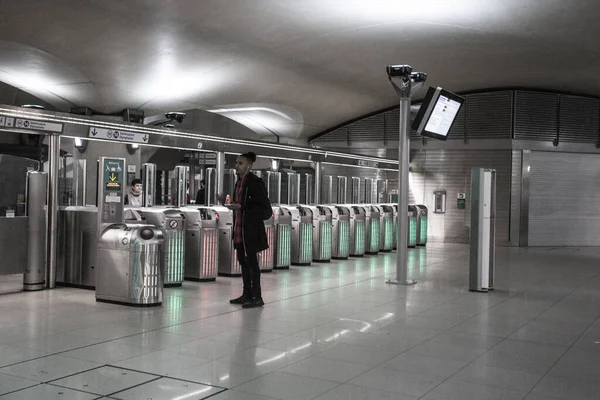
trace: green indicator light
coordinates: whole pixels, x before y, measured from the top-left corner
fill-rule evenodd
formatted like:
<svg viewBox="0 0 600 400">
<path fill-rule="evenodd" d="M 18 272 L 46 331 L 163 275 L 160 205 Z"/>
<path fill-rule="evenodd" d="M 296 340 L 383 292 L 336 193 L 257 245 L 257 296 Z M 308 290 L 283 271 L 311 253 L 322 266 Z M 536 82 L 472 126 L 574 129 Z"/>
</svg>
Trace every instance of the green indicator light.
<svg viewBox="0 0 600 400">
<path fill-rule="evenodd" d="M 422 216 L 421 218 L 420 229 L 420 233 L 419 244 L 426 244 L 427 240 L 427 224 L 428 226 L 427 220 L 427 216 Z"/>
</svg>

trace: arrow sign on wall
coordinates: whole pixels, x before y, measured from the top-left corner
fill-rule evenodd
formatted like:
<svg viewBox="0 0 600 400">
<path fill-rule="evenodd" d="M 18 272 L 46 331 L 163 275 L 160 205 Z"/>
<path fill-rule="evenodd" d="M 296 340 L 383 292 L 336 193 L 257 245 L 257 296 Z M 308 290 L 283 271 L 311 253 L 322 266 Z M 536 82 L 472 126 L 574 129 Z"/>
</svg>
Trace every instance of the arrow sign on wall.
<svg viewBox="0 0 600 400">
<path fill-rule="evenodd" d="M 94 127 L 90 127 L 88 137 L 92 138 L 122 142 L 148 143 L 150 137 L 146 134 L 116 130 Z"/>
</svg>

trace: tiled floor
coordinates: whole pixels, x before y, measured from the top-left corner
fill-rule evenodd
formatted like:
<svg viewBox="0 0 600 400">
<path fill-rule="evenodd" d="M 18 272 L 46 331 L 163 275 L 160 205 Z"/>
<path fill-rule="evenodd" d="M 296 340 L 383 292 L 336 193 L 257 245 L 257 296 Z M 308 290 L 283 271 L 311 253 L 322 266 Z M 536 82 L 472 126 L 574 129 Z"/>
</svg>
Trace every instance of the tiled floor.
<svg viewBox="0 0 600 400">
<path fill-rule="evenodd" d="M 94 292 L 64 288 L 48 291 L 0 295 L 0 399 L 76 399 L 267 400 L 271 399 L 368 400 L 384 399 L 405 400 L 555 400 L 600 399 L 600 249 L 497 249 L 496 291 L 488 293 L 468 293 L 468 248 L 462 245 L 429 244 L 426 248 L 410 250 L 411 275 L 419 281 L 412 287 L 386 285 L 385 278 L 395 275 L 395 253 L 263 274 L 265 308 L 245 311 L 227 302 L 241 291 L 239 278 L 219 278 L 216 283 L 185 283 L 182 288 L 166 289 L 163 307 L 140 309 L 95 302 Z"/>
</svg>

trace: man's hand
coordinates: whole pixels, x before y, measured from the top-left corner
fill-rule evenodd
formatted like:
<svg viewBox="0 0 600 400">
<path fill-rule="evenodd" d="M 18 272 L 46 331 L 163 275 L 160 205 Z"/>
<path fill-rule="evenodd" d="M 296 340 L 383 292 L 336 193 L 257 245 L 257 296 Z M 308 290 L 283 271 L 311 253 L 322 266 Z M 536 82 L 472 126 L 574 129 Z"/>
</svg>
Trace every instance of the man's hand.
<svg viewBox="0 0 600 400">
<path fill-rule="evenodd" d="M 231 203 L 233 204 L 225 205 L 226 207 L 235 211 L 239 211 L 241 208 L 241 204 L 237 203 Z"/>
</svg>

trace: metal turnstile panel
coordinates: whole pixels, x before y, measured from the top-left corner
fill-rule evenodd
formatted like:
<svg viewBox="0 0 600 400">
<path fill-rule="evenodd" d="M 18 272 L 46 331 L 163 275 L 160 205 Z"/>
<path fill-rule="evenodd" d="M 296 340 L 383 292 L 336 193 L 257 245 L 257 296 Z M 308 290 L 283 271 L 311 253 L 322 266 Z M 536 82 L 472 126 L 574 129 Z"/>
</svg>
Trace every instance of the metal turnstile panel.
<svg viewBox="0 0 600 400">
<path fill-rule="evenodd" d="M 418 231 L 419 233 L 418 224 L 418 220 L 416 207 L 412 206 L 409 206 L 408 217 L 409 226 L 408 227 L 408 240 L 407 247 L 416 247 L 418 240 Z M 399 234 L 399 231 L 396 233 Z"/>
<path fill-rule="evenodd" d="M 354 245 L 350 254 L 350 255 L 355 256 L 361 256 L 365 254 L 365 245 L 366 233 L 365 220 L 356 220 L 354 223 Z"/>
<path fill-rule="evenodd" d="M 277 237 L 275 258 L 274 265 L 274 269 L 285 269 L 290 267 L 291 263 L 291 224 L 277 224 Z"/>
<path fill-rule="evenodd" d="M 258 254 L 258 258 L 260 270 L 264 272 L 272 271 L 274 264 L 274 247 L 275 229 L 272 219 L 265 222 L 265 229 L 267 237 L 269 248 L 263 251 Z"/>
<path fill-rule="evenodd" d="M 336 206 L 331 205 L 325 206 L 331 210 L 332 218 L 331 248 L 332 247 L 331 257 L 335 259 L 346 259 L 349 257 L 350 245 L 350 212 L 348 208 L 343 206 Z"/>
<path fill-rule="evenodd" d="M 322 261 L 326 261 L 331 260 L 332 254 L 332 225 L 331 221 L 319 221 L 320 227 L 319 232 L 320 236 L 319 241 L 320 245 L 319 249 L 318 260 Z"/>
<path fill-rule="evenodd" d="M 297 255 L 298 257 L 295 263 L 299 265 L 307 265 L 311 264 L 312 260 L 313 229 L 312 222 L 305 221 L 300 223 L 299 227 L 300 231 L 299 237 L 300 237 L 299 245 Z"/>
<path fill-rule="evenodd" d="M 425 246 L 427 242 L 428 216 L 428 212 L 427 208 L 423 205 L 416 205 L 417 213 L 417 246 Z"/>
</svg>

